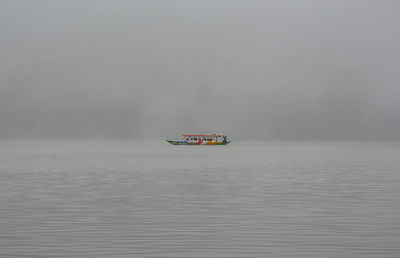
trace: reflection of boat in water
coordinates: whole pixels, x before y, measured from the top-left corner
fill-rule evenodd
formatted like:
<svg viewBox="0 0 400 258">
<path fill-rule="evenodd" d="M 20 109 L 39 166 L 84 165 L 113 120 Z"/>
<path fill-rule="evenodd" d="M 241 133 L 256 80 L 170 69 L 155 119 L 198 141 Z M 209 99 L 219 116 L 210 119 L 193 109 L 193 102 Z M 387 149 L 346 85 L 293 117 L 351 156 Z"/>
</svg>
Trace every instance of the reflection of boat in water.
<svg viewBox="0 0 400 258">
<path fill-rule="evenodd" d="M 204 135 L 187 135 L 183 134 L 183 136 L 182 140 L 165 140 L 168 142 L 173 145 L 226 145 L 230 143 L 230 142 L 232 142 L 227 140 L 227 136 L 218 134 Z"/>
</svg>

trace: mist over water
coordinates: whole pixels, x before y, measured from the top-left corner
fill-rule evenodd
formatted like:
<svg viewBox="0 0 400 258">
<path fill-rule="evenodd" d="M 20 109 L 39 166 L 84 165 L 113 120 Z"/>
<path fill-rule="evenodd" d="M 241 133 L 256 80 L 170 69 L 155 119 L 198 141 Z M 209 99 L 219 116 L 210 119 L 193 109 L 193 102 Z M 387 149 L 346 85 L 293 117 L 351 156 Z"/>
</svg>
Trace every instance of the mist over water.
<svg viewBox="0 0 400 258">
<path fill-rule="evenodd" d="M 0 139 L 151 139 L 177 136 L 183 133 L 225 133 L 236 139 L 301 140 L 400 140 L 400 89 L 399 85 L 400 51 L 400 7 L 398 1 L 320 1 L 316 0 L 294 1 L 28 1 L 3 1 L 0 5 Z"/>
<path fill-rule="evenodd" d="M 400 158 L 399 144 L 363 143 L 280 143 L 266 142 L 262 144 L 238 143 L 226 146 L 172 146 L 165 143 L 105 142 L 79 143 L 65 142 L 37 143 L 12 143 L 0 145 L 0 256 L 9 257 L 306 257 L 397 258 L 400 254 Z"/>
<path fill-rule="evenodd" d="M 305 257 L 400 258 L 400 50 L 400 2 L 396 0 L 275 1 L 203 0 L 136 1 L 114 0 L 53 1 L 49 0 L 24 1 L 0 0 L 0 257 Z M 163 139 L 177 139 L 183 133 L 192 134 L 224 133 L 233 142 L 226 146 L 170 146 Z"/>
</svg>

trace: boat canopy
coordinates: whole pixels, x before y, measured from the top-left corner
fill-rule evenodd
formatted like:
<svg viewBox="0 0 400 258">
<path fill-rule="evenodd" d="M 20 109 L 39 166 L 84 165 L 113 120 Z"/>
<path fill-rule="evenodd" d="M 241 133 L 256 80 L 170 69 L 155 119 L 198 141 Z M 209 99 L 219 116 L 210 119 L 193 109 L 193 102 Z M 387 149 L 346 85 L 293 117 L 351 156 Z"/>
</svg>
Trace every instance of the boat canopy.
<svg viewBox="0 0 400 258">
<path fill-rule="evenodd" d="M 196 135 L 193 134 L 189 135 L 184 134 L 181 136 L 188 137 L 222 137 L 225 135 L 219 135 L 215 134 L 207 135 L 202 134 Z"/>
</svg>

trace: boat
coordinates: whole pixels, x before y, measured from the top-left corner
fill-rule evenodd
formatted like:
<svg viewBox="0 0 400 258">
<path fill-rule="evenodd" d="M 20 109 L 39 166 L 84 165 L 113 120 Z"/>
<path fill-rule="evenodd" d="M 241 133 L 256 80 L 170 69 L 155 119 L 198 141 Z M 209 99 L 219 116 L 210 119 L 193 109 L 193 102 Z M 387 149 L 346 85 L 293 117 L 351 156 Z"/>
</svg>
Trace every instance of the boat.
<svg viewBox="0 0 400 258">
<path fill-rule="evenodd" d="M 197 134 L 199 135 L 191 134 L 183 134 L 182 136 L 182 140 L 165 140 L 169 143 L 173 145 L 226 145 L 230 143 L 230 142 L 232 142 L 227 140 L 227 136 L 219 134 Z"/>
</svg>

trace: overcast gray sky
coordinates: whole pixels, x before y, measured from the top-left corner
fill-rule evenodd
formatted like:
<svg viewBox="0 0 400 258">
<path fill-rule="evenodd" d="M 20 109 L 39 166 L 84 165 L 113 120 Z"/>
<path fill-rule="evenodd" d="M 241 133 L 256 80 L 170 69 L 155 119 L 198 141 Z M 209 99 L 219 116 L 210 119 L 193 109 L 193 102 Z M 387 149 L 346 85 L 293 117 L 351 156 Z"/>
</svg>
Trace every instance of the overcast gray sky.
<svg viewBox="0 0 400 258">
<path fill-rule="evenodd" d="M 11 1 L 0 0 L 0 139 L 136 139 L 176 137 L 183 133 L 221 132 L 235 139 L 298 140 L 400 140 L 400 1 L 335 0 L 329 1 L 312 0 L 294 1 L 221 1 L 217 0 L 179 1 L 68 1 Z"/>
</svg>

